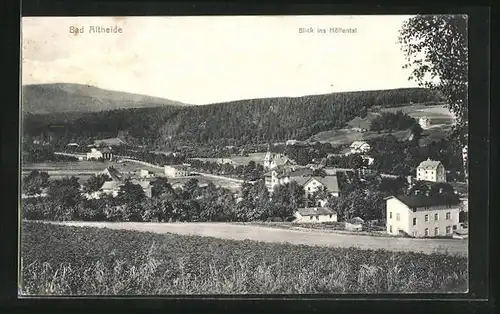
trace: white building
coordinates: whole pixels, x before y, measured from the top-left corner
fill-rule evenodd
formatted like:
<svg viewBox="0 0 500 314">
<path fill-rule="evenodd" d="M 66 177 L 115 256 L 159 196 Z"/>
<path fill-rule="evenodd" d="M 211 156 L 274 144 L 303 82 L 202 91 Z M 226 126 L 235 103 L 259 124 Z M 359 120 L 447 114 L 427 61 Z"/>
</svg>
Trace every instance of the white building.
<svg viewBox="0 0 500 314">
<path fill-rule="evenodd" d="M 297 223 L 310 223 L 333 222 L 337 222 L 337 213 L 331 209 L 326 207 L 314 207 L 312 208 L 300 208 L 296 211 L 294 215 L 296 219 L 292 222 Z"/>
<path fill-rule="evenodd" d="M 297 140 L 293 140 L 294 139 L 290 140 L 287 140 L 286 143 L 287 146 L 294 145 L 299 144 L 297 143 L 301 143 Z"/>
<path fill-rule="evenodd" d="M 421 162 L 417 168 L 417 180 L 425 181 L 438 182 L 446 182 L 446 172 L 444 167 L 440 161 L 434 161 L 429 158 L 426 160 Z"/>
<path fill-rule="evenodd" d="M 345 229 L 348 231 L 362 231 L 363 227 L 364 220 L 362 218 L 358 217 L 355 217 L 346 221 L 345 222 Z"/>
<path fill-rule="evenodd" d="M 349 146 L 350 150 L 348 154 L 365 153 L 367 153 L 370 149 L 370 145 L 365 141 L 355 141 Z"/>
<path fill-rule="evenodd" d="M 139 173 L 139 176 L 142 178 L 151 178 L 155 176 L 153 172 L 148 170 L 142 169 L 141 169 Z"/>
<path fill-rule="evenodd" d="M 182 177 L 189 176 L 190 174 L 189 167 L 184 165 L 166 165 L 164 166 L 165 174 L 167 177 Z"/>
<path fill-rule="evenodd" d="M 426 129 L 429 128 L 430 124 L 430 118 L 426 117 L 420 117 L 419 120 L 419 125 L 420 125 L 422 129 Z"/>
<path fill-rule="evenodd" d="M 386 198 L 387 209 L 387 224 L 386 222 L 387 233 L 393 235 L 398 235 L 402 232 L 413 237 L 423 237 L 452 236 L 453 232 L 458 229 L 459 221 L 460 201 L 451 198 L 444 195 L 429 196 L 423 195 L 405 195 L 403 196 L 393 196 Z"/>
<path fill-rule="evenodd" d="M 265 169 L 269 169 L 269 170 L 284 166 L 291 166 L 296 164 L 292 160 L 280 153 L 275 153 L 271 152 L 271 149 L 269 144 L 267 152 L 264 158 L 264 162 L 263 165 Z"/>
<path fill-rule="evenodd" d="M 97 148 L 92 148 L 90 153 L 89 151 L 86 155 L 87 160 L 98 159 L 103 158 L 103 156 L 102 152 L 96 149 Z"/>
<path fill-rule="evenodd" d="M 221 164 L 229 164 L 235 166 L 236 164 L 236 162 L 229 158 L 218 158 L 216 161 L 216 163 Z"/>
</svg>

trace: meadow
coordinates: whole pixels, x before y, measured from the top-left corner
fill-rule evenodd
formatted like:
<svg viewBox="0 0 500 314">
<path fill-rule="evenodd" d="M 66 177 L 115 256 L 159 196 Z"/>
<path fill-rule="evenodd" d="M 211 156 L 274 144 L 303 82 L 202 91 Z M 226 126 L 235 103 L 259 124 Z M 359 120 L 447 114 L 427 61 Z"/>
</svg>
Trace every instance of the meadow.
<svg viewBox="0 0 500 314">
<path fill-rule="evenodd" d="M 430 255 L 417 253 L 364 250 L 349 248 L 330 248 L 311 246 L 218 239 L 207 237 L 166 234 L 55 225 L 36 222 L 23 222 L 21 228 L 21 257 L 20 289 L 23 295 L 153 295 L 184 294 L 235 294 L 354 293 L 410 293 L 463 292 L 467 291 L 467 259 L 462 257 L 435 253 Z"/>
</svg>

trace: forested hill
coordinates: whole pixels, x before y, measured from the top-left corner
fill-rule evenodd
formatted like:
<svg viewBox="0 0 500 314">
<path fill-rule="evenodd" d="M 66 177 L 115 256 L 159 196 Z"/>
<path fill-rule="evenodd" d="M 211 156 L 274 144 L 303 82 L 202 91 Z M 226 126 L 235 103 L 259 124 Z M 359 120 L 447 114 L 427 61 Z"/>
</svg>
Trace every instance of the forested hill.
<svg viewBox="0 0 500 314">
<path fill-rule="evenodd" d="M 372 106 L 390 107 L 413 103 L 438 102 L 440 97 L 427 89 L 413 88 L 405 89 L 334 93 L 330 94 L 306 96 L 294 98 L 287 97 L 244 100 L 200 106 L 181 107 L 169 106 L 162 107 L 119 110 L 73 115 L 71 119 L 67 115 L 59 117 L 43 115 L 24 115 L 24 134 L 37 135 L 49 129 L 61 135 L 69 141 L 91 137 L 116 136 L 119 130 L 128 131 L 128 134 L 146 144 L 157 144 L 162 145 L 169 141 L 188 143 L 217 143 L 229 145 L 273 141 L 283 141 L 287 139 L 304 139 L 321 131 L 344 127 L 348 121 L 357 116 L 364 116 Z"/>
<path fill-rule="evenodd" d="M 50 114 L 72 112 L 95 112 L 118 109 L 157 107 L 166 105 L 175 106 L 185 106 L 185 104 L 175 101 L 143 95 L 101 89 L 93 86 L 78 84 L 60 83 L 54 84 L 44 84 L 22 85 L 22 108 L 23 112 L 38 114 Z"/>
</svg>

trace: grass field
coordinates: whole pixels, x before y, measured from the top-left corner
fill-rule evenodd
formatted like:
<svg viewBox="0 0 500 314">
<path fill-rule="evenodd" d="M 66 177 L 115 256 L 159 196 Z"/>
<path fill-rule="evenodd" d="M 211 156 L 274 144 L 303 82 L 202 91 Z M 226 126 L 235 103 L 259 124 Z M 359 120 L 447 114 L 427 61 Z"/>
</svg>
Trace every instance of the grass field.
<svg viewBox="0 0 500 314">
<path fill-rule="evenodd" d="M 22 222 L 22 269 L 20 279 L 22 295 L 124 295 L 207 294 L 251 294 L 336 293 L 400 293 L 465 292 L 467 288 L 467 262 L 465 258 L 438 254 L 398 253 L 352 249 L 340 249 L 283 244 L 273 244 L 250 241 L 236 241 L 194 236 L 185 236 L 168 234 L 162 235 L 138 232 L 63 226 L 31 222 Z"/>
</svg>

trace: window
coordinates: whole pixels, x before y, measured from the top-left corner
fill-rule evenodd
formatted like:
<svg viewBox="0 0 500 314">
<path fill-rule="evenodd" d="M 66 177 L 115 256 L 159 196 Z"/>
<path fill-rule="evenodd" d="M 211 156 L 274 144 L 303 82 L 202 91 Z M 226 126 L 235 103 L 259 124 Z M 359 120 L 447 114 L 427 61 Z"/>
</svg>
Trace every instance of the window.
<svg viewBox="0 0 500 314">
<path fill-rule="evenodd" d="M 446 228 L 446 234 L 450 234 L 451 232 L 451 228 L 452 227 L 448 226 Z"/>
<path fill-rule="evenodd" d="M 389 213 L 389 218 L 392 219 L 392 212 Z"/>
<path fill-rule="evenodd" d="M 310 216 L 310 220 L 314 219 L 313 218 L 313 216 Z"/>
<path fill-rule="evenodd" d="M 331 215 L 330 213 L 329 218 L 332 218 L 332 214 Z"/>
<path fill-rule="evenodd" d="M 312 188 L 308 187 L 308 191 L 312 190 L 310 189 Z"/>
<path fill-rule="evenodd" d="M 413 218 L 413 225 L 415 226 L 417 222 L 417 219 L 415 218 Z"/>
<path fill-rule="evenodd" d="M 448 212 L 446 214 L 446 220 L 450 220 L 451 218 L 451 214 L 452 213 Z"/>
<path fill-rule="evenodd" d="M 439 220 L 439 215 L 440 214 L 436 213 L 434 215 L 434 220 L 437 221 Z"/>
<path fill-rule="evenodd" d="M 437 236 L 439 235 L 439 229 L 437 226 L 434 231 L 434 235 Z"/>
<path fill-rule="evenodd" d="M 317 220 L 319 220 L 319 216 L 317 214 L 316 219 Z"/>
<path fill-rule="evenodd" d="M 429 236 L 429 229 L 427 228 L 425 228 L 424 234 L 425 236 Z"/>
<path fill-rule="evenodd" d="M 392 225 L 390 225 L 389 228 L 389 232 L 392 233 Z"/>
<path fill-rule="evenodd" d="M 417 232 L 415 231 L 413 231 L 412 234 L 413 237 L 416 237 L 417 236 Z"/>
<path fill-rule="evenodd" d="M 457 230 L 457 225 L 453 225 L 453 230 Z"/>
<path fill-rule="evenodd" d="M 400 215 L 398 212 L 396 215 L 396 220 L 399 221 L 400 221 Z"/>
<path fill-rule="evenodd" d="M 429 222 L 429 216 L 427 213 L 425 216 L 425 222 Z"/>
</svg>

